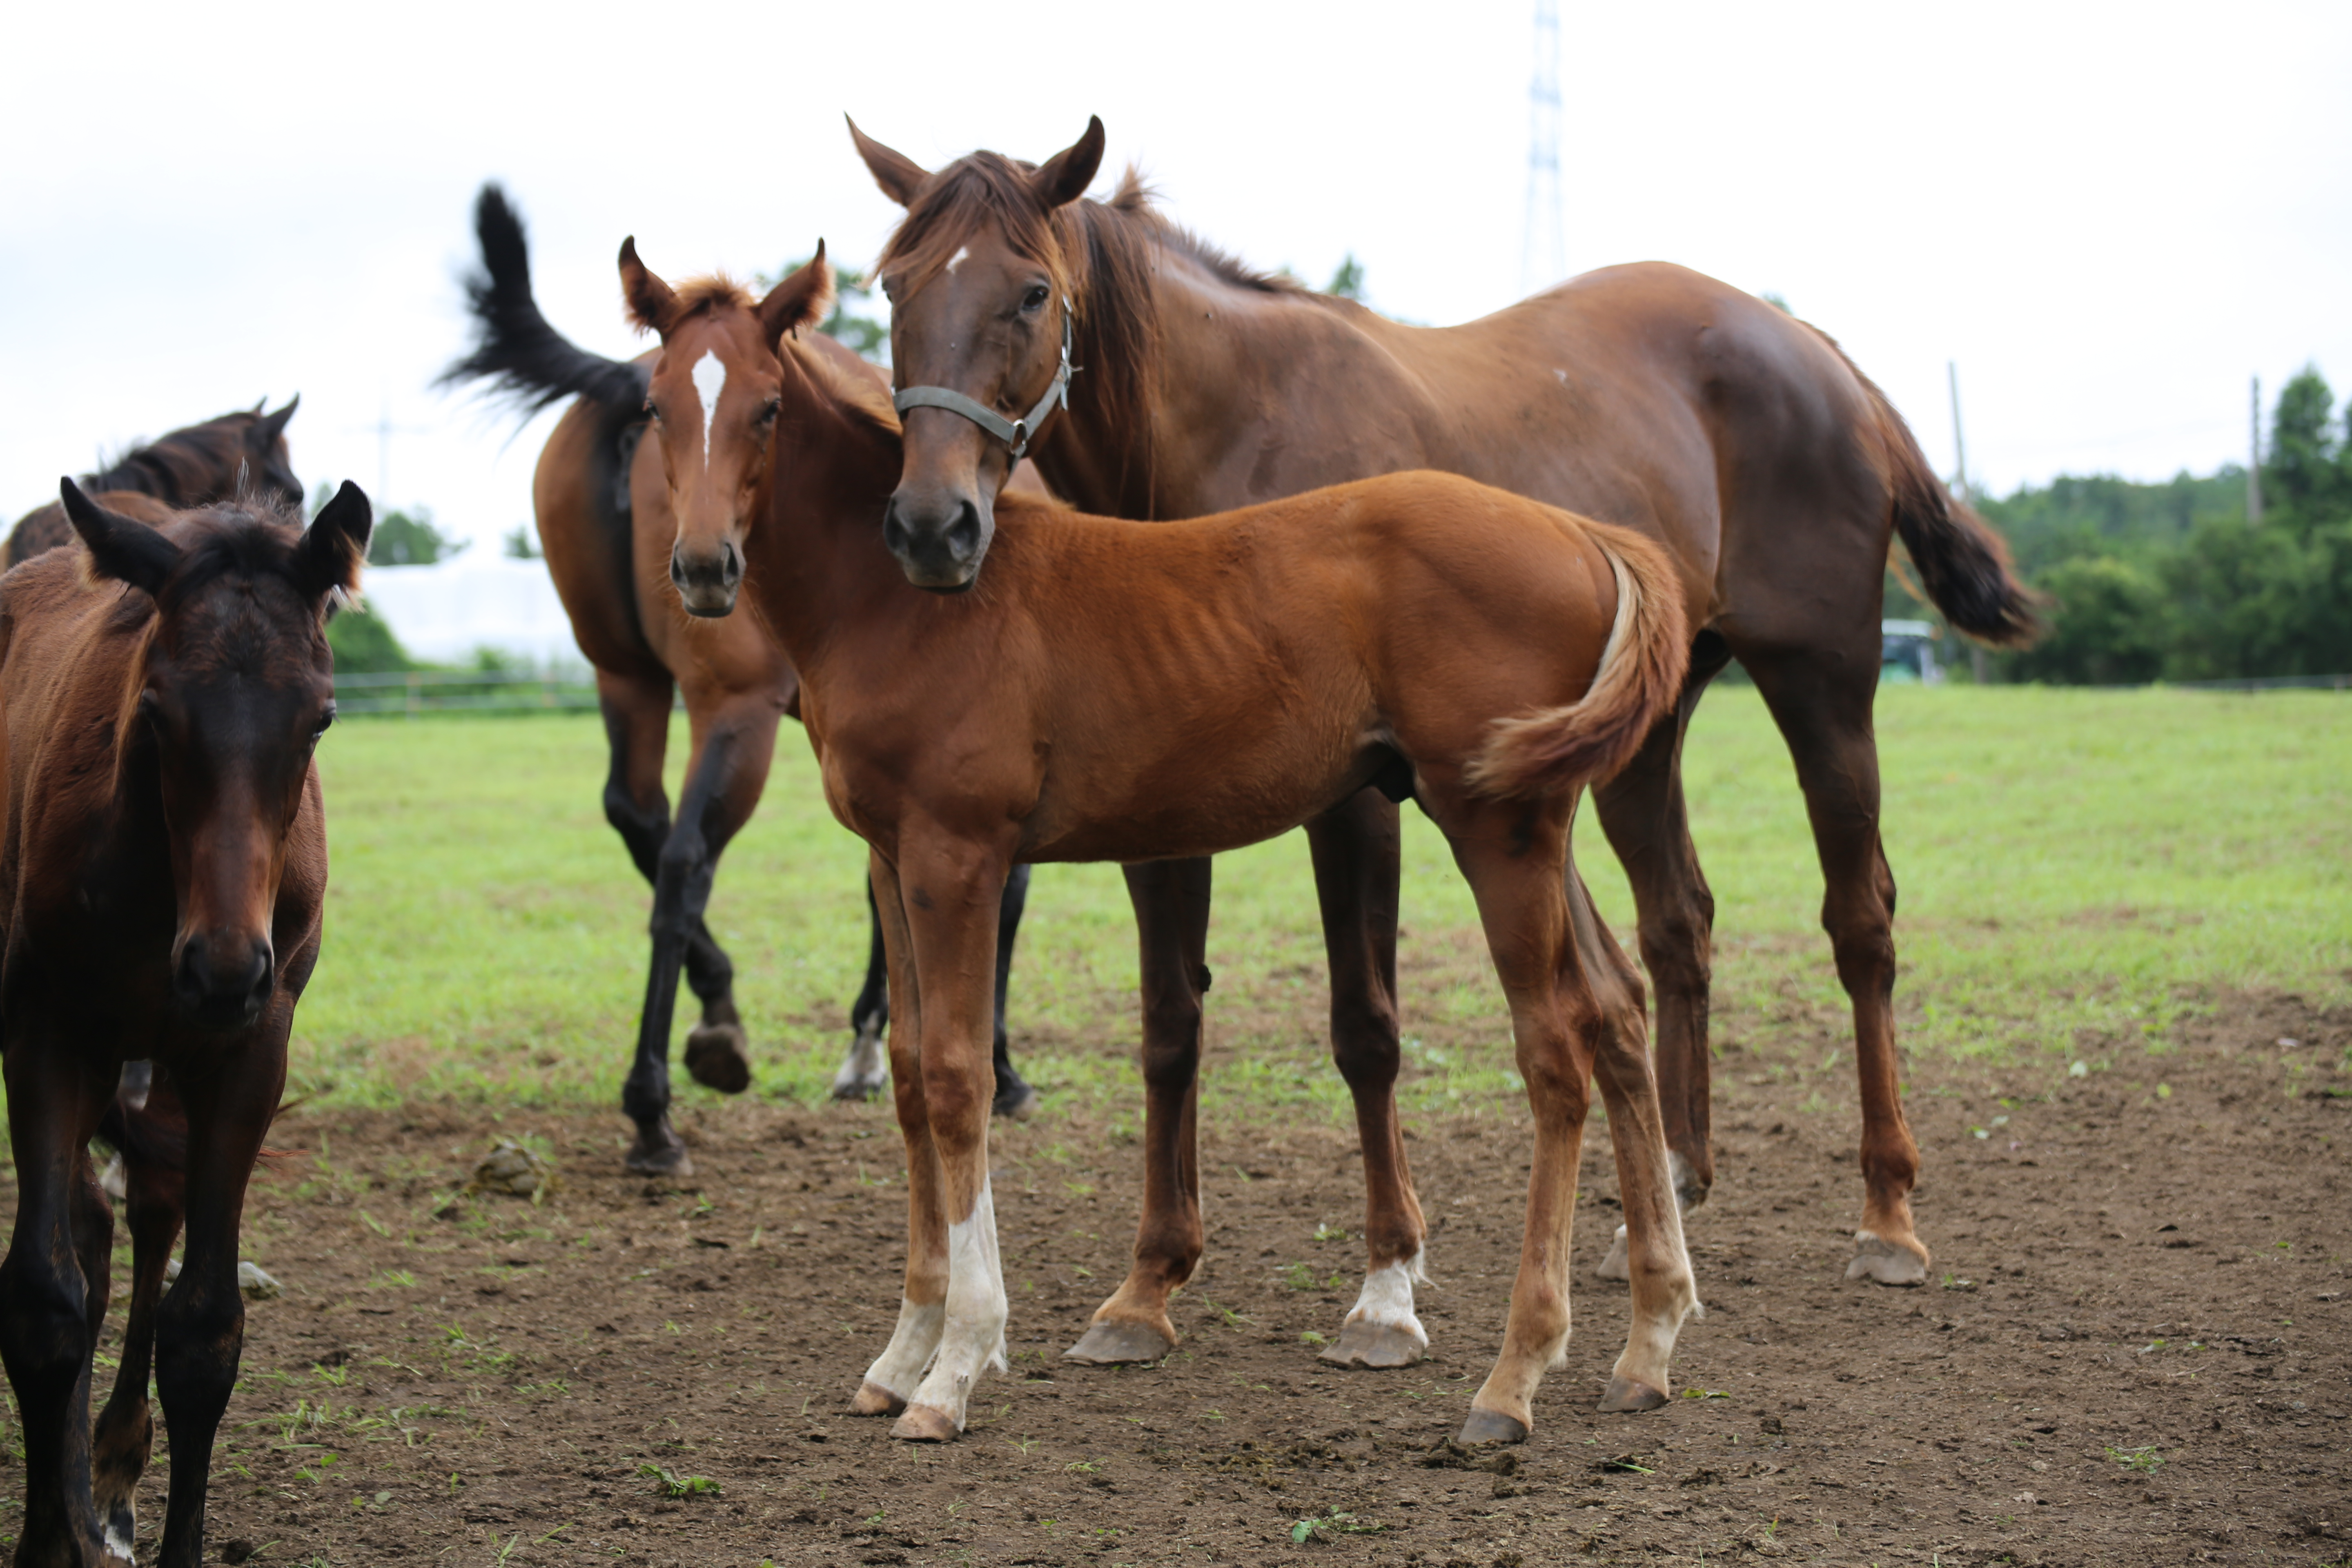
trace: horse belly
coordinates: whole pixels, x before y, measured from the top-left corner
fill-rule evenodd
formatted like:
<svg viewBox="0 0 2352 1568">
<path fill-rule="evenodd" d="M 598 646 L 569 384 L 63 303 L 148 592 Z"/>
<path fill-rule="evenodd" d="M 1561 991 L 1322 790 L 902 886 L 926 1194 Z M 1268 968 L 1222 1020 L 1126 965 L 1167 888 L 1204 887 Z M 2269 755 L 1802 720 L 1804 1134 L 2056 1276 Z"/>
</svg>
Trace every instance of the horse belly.
<svg viewBox="0 0 2352 1568">
<path fill-rule="evenodd" d="M 1143 765 L 1066 766 L 1057 758 L 1025 834 L 1022 859 L 1042 861 L 1133 861 L 1192 858 L 1240 847 L 1286 833 L 1353 793 L 1367 770 L 1352 733 L 1326 735 L 1294 728 L 1240 741 L 1210 739 L 1156 751 Z"/>
</svg>

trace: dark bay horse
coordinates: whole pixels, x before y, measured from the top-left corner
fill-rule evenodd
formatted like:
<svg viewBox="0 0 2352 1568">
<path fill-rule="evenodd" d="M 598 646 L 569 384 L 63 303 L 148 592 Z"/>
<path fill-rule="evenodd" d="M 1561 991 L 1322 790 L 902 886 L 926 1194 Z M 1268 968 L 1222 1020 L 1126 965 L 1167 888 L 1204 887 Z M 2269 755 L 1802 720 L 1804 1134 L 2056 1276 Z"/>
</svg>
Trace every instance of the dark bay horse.
<svg viewBox="0 0 2352 1568">
<path fill-rule="evenodd" d="M 898 1414 L 898 1436 L 945 1441 L 961 1431 L 976 1381 L 1004 1363 L 1007 1312 L 989 1177 L 985 1036 L 1001 887 L 1021 862 L 1184 859 L 1276 836 L 1377 783 L 1416 801 L 1444 833 L 1475 894 L 1507 994 L 1536 1127 L 1523 1251 L 1501 1352 L 1461 1432 L 1465 1441 L 1524 1439 L 1540 1375 L 1564 1354 L 1569 1330 L 1569 1247 L 1580 1142 L 1598 1071 L 1631 1228 L 1633 1325 L 1601 1408 L 1640 1411 L 1665 1403 L 1674 1339 L 1696 1304 L 1632 964 L 1601 928 L 1569 861 L 1570 818 L 1582 786 L 1626 762 L 1679 696 L 1687 658 L 1685 586 L 1661 549 L 1636 535 L 1450 475 L 1393 475 L 1201 520 L 1145 529 L 1008 495 L 985 574 L 948 595 L 911 588 L 877 525 L 903 465 L 897 420 L 880 386 L 802 330 L 822 316 L 829 276 L 822 255 L 758 301 L 721 279 L 670 289 L 625 244 L 620 265 L 632 313 L 663 338 L 647 398 L 677 527 L 674 566 L 688 603 L 731 603 L 740 559 L 757 611 L 784 644 L 803 681 L 804 721 L 835 815 L 868 841 L 898 1021 L 889 1043 L 908 1167 L 908 1253 L 898 1326 L 857 1394 L 860 1413 Z M 1408 1289 L 1381 1326 L 1418 1337 Z"/>
<path fill-rule="evenodd" d="M 1942 489 L 1897 412 L 1826 336 L 1756 299 L 1684 268 L 1653 262 L 1597 271 L 1464 327 L 1414 328 L 1245 268 L 1160 217 L 1131 170 L 1108 203 L 1082 199 L 1103 155 L 1100 122 L 1039 167 L 978 152 L 934 174 L 850 129 L 880 188 L 908 209 L 877 268 L 892 301 L 893 363 L 906 417 L 906 473 L 888 500 L 887 530 L 915 580 L 949 587 L 978 568 L 1010 448 L 985 423 L 1029 411 L 1034 460 L 1055 493 L 1084 508 L 1137 520 L 1182 519 L 1399 468 L 1440 468 L 1630 527 L 1661 543 L 1684 576 L 1695 634 L 1685 688 L 1630 766 L 1595 792 L 1600 820 L 1633 884 L 1642 953 L 1658 1000 L 1658 1070 L 1678 1199 L 1687 1211 L 1710 1190 L 1707 1019 L 1712 900 L 1688 834 L 1678 766 L 1683 738 L 1705 685 L 1736 656 L 1752 675 L 1791 751 L 1827 884 L 1823 920 L 1853 1010 L 1863 1116 L 1864 1208 L 1848 1279 L 1920 1284 L 1929 1258 L 1909 1212 L 1918 1155 L 1899 1104 L 1893 1024 L 1895 885 L 1882 849 L 1873 719 L 1884 574 L 1892 535 L 1900 533 L 1930 596 L 1959 629 L 1992 643 L 2028 637 L 2032 614 L 1996 535 Z M 1418 1250 L 1423 1234 L 1390 1110 L 1399 1062 L 1392 945 L 1398 875 L 1394 809 L 1369 793 L 1308 825 L 1332 964 L 1332 1045 L 1365 1132 L 1370 1282 Z M 1147 1057 L 1197 1058 L 1209 869 L 1198 863 L 1130 873 L 1144 934 Z M 1148 1360 L 1166 1350 L 1164 1298 L 1197 1261 L 1190 1191 L 1165 1173 L 1147 1179 L 1147 1202 L 1175 1194 L 1188 1213 L 1147 1208 L 1131 1275 L 1072 1354 L 1090 1360 Z M 1169 1161 L 1189 1068 L 1151 1089 L 1146 1158 Z"/>
<path fill-rule="evenodd" d="M 275 412 L 265 412 L 266 403 L 177 430 L 152 443 L 137 447 L 104 471 L 82 477 L 81 488 L 110 509 L 152 524 L 175 510 L 236 498 L 245 489 L 271 506 L 299 509 L 305 494 L 290 466 L 283 432 L 300 402 L 298 396 Z M 16 524 L 7 541 L 5 565 L 13 566 L 72 540 L 74 532 L 60 503 L 53 500 L 26 514 Z"/>
<path fill-rule="evenodd" d="M 594 355 L 568 341 L 545 320 L 532 295 L 526 236 L 520 217 L 498 185 L 487 184 L 477 200 L 476 225 L 484 267 L 467 285 L 480 337 L 473 352 L 443 373 L 445 384 L 484 379 L 527 413 L 573 397 L 542 451 L 534 476 L 534 509 L 545 560 L 583 653 L 594 668 L 611 754 L 604 812 L 654 891 L 648 980 L 624 1108 L 637 1130 L 625 1163 L 640 1173 L 689 1173 L 691 1156 L 669 1121 L 668 1051 L 681 967 L 702 1008 L 684 1050 L 688 1072 L 709 1088 L 735 1094 L 751 1083 L 750 1057 L 733 993 L 733 965 L 704 921 L 720 853 L 754 812 L 768 776 L 779 717 L 798 714 L 799 685 L 788 659 L 754 620 L 695 614 L 681 603 L 670 569 L 675 530 L 655 454 L 641 449 L 649 354 L 632 363 Z M 887 1006 L 879 920 L 873 925 L 868 977 L 852 1015 L 853 1042 L 834 1082 L 836 1098 L 868 1098 L 882 1088 Z M 691 736 L 684 792 L 674 820 L 662 780 L 674 692 L 683 694 Z M 1002 1008 L 1007 974 L 1000 974 L 995 1053 L 1000 1113 L 1027 1115 L 1037 1097 L 1011 1065 Z M 1003 907 L 1003 968 L 1007 970 L 1027 886 L 1025 876 L 1008 887 Z"/>
<path fill-rule="evenodd" d="M 158 528 L 97 505 L 67 479 L 62 505 L 87 548 L 53 551 L 0 579 L 0 695 L 8 794 L 0 846 L 0 1048 L 18 1190 L 15 1228 L 0 1275 L 0 1347 L 23 1424 L 26 1494 L 16 1562 L 49 1564 L 131 1557 L 133 1493 L 151 1447 L 147 1349 L 170 1434 L 171 1476 L 160 1564 L 193 1568 L 202 1561 L 205 1493 L 215 1437 L 237 1374 L 243 1327 L 237 1244 L 246 1185 L 282 1091 L 290 1020 L 318 956 L 328 856 L 313 751 L 335 712 L 326 619 L 358 583 L 372 523 L 367 498 L 348 483 L 304 531 L 290 512 L 248 501 L 173 515 Z M 86 1147 L 102 1127 L 121 1148 L 130 1178 L 134 1284 L 121 1376 L 94 1435 L 89 1413 L 92 1352 L 108 1299 L 113 1218 Z M 126 1059 L 153 1061 L 158 1083 L 127 1126 L 116 1089 Z M 166 1293 L 162 1276 L 184 1210 L 187 1234 L 181 1274 Z M 163 1148 L 149 1133 L 161 1121 L 177 1142 Z"/>
</svg>

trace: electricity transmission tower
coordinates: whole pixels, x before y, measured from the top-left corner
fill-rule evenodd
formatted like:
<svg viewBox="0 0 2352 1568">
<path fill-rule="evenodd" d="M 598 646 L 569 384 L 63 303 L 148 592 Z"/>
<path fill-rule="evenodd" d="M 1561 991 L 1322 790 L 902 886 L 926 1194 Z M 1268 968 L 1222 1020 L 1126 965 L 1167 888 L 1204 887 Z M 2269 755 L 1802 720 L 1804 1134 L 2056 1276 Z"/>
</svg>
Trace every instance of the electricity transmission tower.
<svg viewBox="0 0 2352 1568">
<path fill-rule="evenodd" d="M 1536 0 L 1532 73 L 1529 90 L 1530 136 L 1523 233 L 1522 290 L 1529 293 L 1560 281 L 1567 272 L 1559 172 L 1561 100 L 1559 85 L 1559 26 L 1557 0 Z"/>
</svg>

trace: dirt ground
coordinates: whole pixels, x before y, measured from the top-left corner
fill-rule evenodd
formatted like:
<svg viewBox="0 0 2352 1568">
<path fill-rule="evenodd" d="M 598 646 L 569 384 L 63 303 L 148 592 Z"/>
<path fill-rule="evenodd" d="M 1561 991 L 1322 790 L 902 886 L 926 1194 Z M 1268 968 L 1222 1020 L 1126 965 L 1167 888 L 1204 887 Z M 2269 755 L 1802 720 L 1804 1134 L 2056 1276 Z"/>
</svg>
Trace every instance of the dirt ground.
<svg viewBox="0 0 2352 1568">
<path fill-rule="evenodd" d="M 1570 1363 L 1545 1384 L 1528 1445 L 1466 1456 L 1445 1446 L 1496 1347 L 1517 1240 L 1525 1134 L 1495 1114 L 1418 1123 L 1410 1150 L 1434 1232 L 1423 1308 L 1433 1358 L 1402 1373 L 1326 1370 L 1308 1335 L 1336 1333 L 1359 1269 L 1360 1161 L 1343 1129 L 1208 1126 L 1202 1152 L 1211 1251 L 1176 1313 L 1187 1341 L 1158 1367 L 1085 1370 L 1058 1359 L 1124 1267 L 1137 1187 L 1135 1155 L 1115 1129 L 1067 1116 L 1001 1133 L 995 1155 L 1014 1372 L 986 1385 L 960 1446 L 908 1447 L 846 1405 L 894 1319 L 903 1242 L 899 1151 L 885 1110 L 727 1105 L 687 1116 L 700 1175 L 653 1184 L 622 1172 L 617 1116 L 296 1111 L 275 1140 L 299 1152 L 257 1182 L 245 1248 L 287 1287 L 249 1313 L 244 1382 L 213 1481 L 211 1558 L 266 1563 L 1004 1563 L 1332 1561 L 1437 1565 L 1765 1559 L 1935 1563 L 2352 1563 L 2352 1079 L 2336 1072 L 2352 1021 L 2283 997 L 2236 997 L 2183 1030 L 2177 1051 L 2023 1090 L 1996 1069 L 1916 1063 L 1909 1105 L 1927 1161 L 1916 1208 L 1939 1282 L 1909 1292 L 1842 1282 L 1858 1196 L 1848 1097 L 1810 1098 L 1735 1047 L 1718 1064 L 1717 1194 L 1690 1227 L 1706 1317 L 1685 1330 L 1675 1370 L 1683 1397 L 1654 1415 L 1601 1417 L 1591 1408 L 1624 1333 L 1624 1293 L 1591 1278 L 1614 1222 L 1603 1132 L 1588 1139 Z M 553 1155 L 561 1183 L 545 1202 L 448 1194 L 497 1137 L 520 1135 Z M 142 1491 L 142 1559 L 162 1515 L 160 1464 Z M 0 1477 L 13 1515 L 22 1471 L 13 1453 Z"/>
</svg>

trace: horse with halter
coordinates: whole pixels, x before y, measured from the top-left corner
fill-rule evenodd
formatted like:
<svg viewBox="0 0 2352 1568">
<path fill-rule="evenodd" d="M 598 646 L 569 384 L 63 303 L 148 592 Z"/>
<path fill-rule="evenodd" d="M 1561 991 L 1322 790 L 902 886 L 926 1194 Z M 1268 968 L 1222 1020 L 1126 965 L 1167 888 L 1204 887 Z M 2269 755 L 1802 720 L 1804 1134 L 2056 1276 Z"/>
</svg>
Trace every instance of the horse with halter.
<svg viewBox="0 0 2352 1568">
<path fill-rule="evenodd" d="M 650 353 L 632 363 L 606 359 L 574 345 L 546 321 L 532 295 L 526 233 L 503 191 L 485 184 L 475 209 L 483 268 L 466 286 L 480 334 L 474 351 L 443 374 L 444 384 L 484 380 L 527 414 L 573 397 L 542 450 L 534 477 L 534 509 L 545 559 L 583 652 L 594 668 L 611 756 L 604 808 L 638 869 L 654 888 L 649 971 L 633 1066 L 624 1088 L 623 1107 L 637 1129 L 626 1164 L 647 1173 L 691 1172 L 690 1154 L 669 1121 L 668 1052 L 681 966 L 702 1010 L 684 1050 L 688 1072 L 709 1088 L 735 1094 L 751 1083 L 750 1057 L 733 994 L 733 966 L 703 919 L 722 850 L 754 811 L 765 786 L 780 716 L 799 716 L 799 684 L 788 659 L 755 622 L 682 603 L 670 558 L 676 531 L 655 453 L 642 447 Z M 880 924 L 873 919 L 867 978 L 852 1013 L 853 1042 L 833 1084 L 835 1098 L 870 1098 L 883 1087 L 887 1001 Z M 1027 889 L 1026 874 L 1008 885 L 1003 904 L 994 1055 L 999 1113 L 1026 1116 L 1037 1097 L 1011 1065 L 1003 1012 L 1012 950 Z M 674 820 L 662 780 L 674 692 L 683 693 L 691 738 L 685 788 Z"/>
<path fill-rule="evenodd" d="M 174 511 L 250 493 L 271 506 L 299 509 L 305 493 L 290 468 L 283 432 L 300 402 L 298 396 L 275 412 L 265 412 L 266 402 L 173 432 L 155 442 L 135 448 L 103 472 L 83 476 L 80 487 L 108 508 L 153 524 Z M 20 518 L 7 540 L 4 565 L 12 566 L 71 541 L 75 535 L 60 502 L 50 501 Z"/>
<path fill-rule="evenodd" d="M 171 1438 L 171 1476 L 159 1563 L 191 1568 L 202 1562 L 205 1497 L 215 1437 L 237 1375 L 244 1315 L 236 1251 L 246 1186 L 282 1092 L 291 1017 L 318 957 L 328 855 L 313 749 L 335 714 L 326 620 L 357 584 L 372 524 L 367 498 L 347 483 L 306 531 L 290 512 L 248 500 L 173 515 L 155 526 L 99 505 L 66 479 L 61 504 L 86 548 L 52 551 L 0 579 L 0 739 L 5 737 L 5 817 L 0 835 L 0 1048 L 18 1193 L 14 1232 L 0 1273 L 0 1348 L 23 1425 L 26 1496 L 16 1555 L 24 1563 L 132 1558 L 135 1489 L 151 1451 L 150 1355 Z M 127 1166 L 135 1278 L 114 1394 L 92 1432 L 89 1404 L 93 1352 L 109 1298 L 113 1216 L 86 1146 L 100 1130 L 120 1145 Z M 143 1105 L 117 1095 L 124 1063 L 152 1059 L 158 1079 Z M 163 1273 L 184 1217 L 184 1268 L 166 1292 Z"/>
<path fill-rule="evenodd" d="M 801 673 L 805 723 L 835 816 L 867 840 L 899 1021 L 890 1038 L 897 1106 L 908 1159 L 908 1254 L 899 1321 L 855 1402 L 862 1414 L 898 1414 L 897 1436 L 944 1441 L 961 1431 L 977 1378 L 1003 1362 L 1006 1307 L 989 1178 L 984 1033 L 998 895 L 1015 865 L 1040 860 L 1183 860 L 1277 835 L 1375 784 L 1416 800 L 1444 833 L 1475 894 L 1507 994 L 1537 1130 L 1523 1251 L 1502 1352 L 1461 1433 L 1466 1441 L 1524 1439 L 1537 1383 L 1566 1351 L 1570 1228 L 1590 1084 L 1599 1072 L 1631 1231 L 1633 1326 L 1601 1408 L 1638 1411 L 1666 1402 L 1671 1346 L 1696 1299 L 1670 1180 L 1635 973 L 1598 921 L 1569 859 L 1570 818 L 1583 785 L 1622 764 L 1679 695 L 1686 657 L 1685 587 L 1663 551 L 1637 536 L 1450 475 L 1393 475 L 1193 521 L 1143 528 L 1021 496 L 1001 496 L 992 549 L 950 583 L 896 561 L 876 525 L 903 468 L 898 420 L 882 388 L 803 329 L 823 317 L 831 286 L 823 254 L 759 300 L 720 278 L 669 288 L 626 242 L 619 260 L 632 315 L 663 339 L 647 393 L 677 532 L 674 559 L 688 603 L 730 604 L 740 557 L 751 597 Z M 1423 1340 L 1406 1289 L 1358 1318 L 1366 1331 Z M 1182 1139 L 1161 1152 L 1189 1188 L 1196 1078 L 1178 1093 Z"/>
<path fill-rule="evenodd" d="M 908 210 L 876 268 L 892 303 L 892 360 L 905 416 L 906 472 L 888 500 L 887 536 L 915 581 L 950 587 L 977 567 L 1012 448 L 988 419 L 1028 409 L 1027 448 L 1055 493 L 1092 510 L 1143 521 L 1187 518 L 1400 468 L 1440 468 L 1632 528 L 1663 546 L 1683 579 L 1694 633 L 1685 687 L 1627 767 L 1594 792 L 1600 820 L 1633 884 L 1642 954 L 1657 997 L 1657 1068 L 1678 1201 L 1687 1212 L 1710 1191 L 1707 1020 L 1712 900 L 1688 832 L 1678 768 L 1683 739 L 1706 684 L 1736 657 L 1750 673 L 1791 750 L 1827 886 L 1822 919 L 1853 1014 L 1863 1118 L 1864 1207 L 1848 1278 L 1917 1285 L 1929 1262 L 1907 1202 L 1919 1162 L 1899 1100 L 1893 1016 L 1895 884 L 1880 843 L 1878 770 L 1872 721 L 1889 540 L 1899 532 L 1929 595 L 1959 630 L 1998 644 L 2031 636 L 2032 608 L 1995 533 L 1943 490 L 1897 412 L 1826 335 L 1736 289 L 1676 266 L 1650 262 L 1592 272 L 1466 326 L 1415 328 L 1246 268 L 1162 218 L 1131 169 L 1107 203 L 1084 199 L 1104 152 L 1100 121 L 1040 166 L 977 152 L 934 173 L 849 127 L 880 188 Z M 1367 792 L 1308 825 L 1332 967 L 1332 1045 L 1365 1133 L 1370 1292 L 1423 1237 L 1391 1108 L 1399 1059 L 1393 943 L 1398 872 L 1394 807 Z M 1174 1171 L 1190 1142 L 1172 1132 L 1198 1046 L 1209 869 L 1202 861 L 1129 873 L 1145 939 L 1147 1058 L 1185 1062 L 1150 1089 L 1147 1202 L 1132 1271 L 1071 1355 L 1098 1361 L 1152 1360 L 1173 1343 L 1163 1303 L 1198 1261 L 1198 1207 Z M 1063 409 L 1049 399 L 1082 366 Z M 1622 1246 L 1602 1273 L 1622 1278 Z"/>
</svg>

